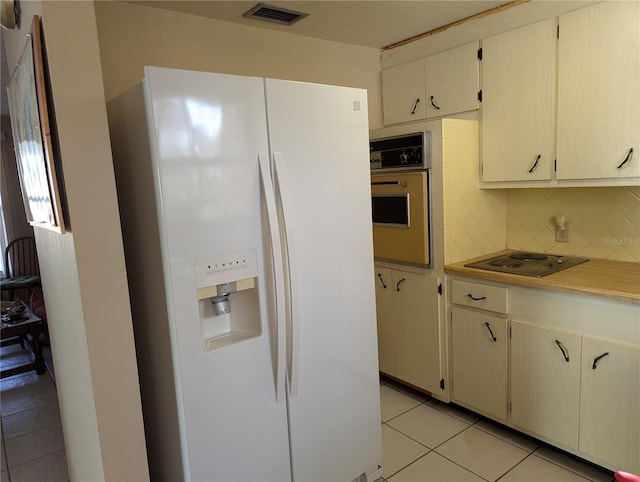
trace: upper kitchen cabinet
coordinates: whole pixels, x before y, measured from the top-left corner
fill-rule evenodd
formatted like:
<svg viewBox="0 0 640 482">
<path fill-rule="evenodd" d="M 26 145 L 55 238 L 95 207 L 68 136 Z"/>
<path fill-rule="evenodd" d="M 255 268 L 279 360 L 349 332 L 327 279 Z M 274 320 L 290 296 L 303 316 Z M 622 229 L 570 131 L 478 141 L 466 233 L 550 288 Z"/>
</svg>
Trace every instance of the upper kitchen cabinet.
<svg viewBox="0 0 640 482">
<path fill-rule="evenodd" d="M 552 178 L 554 165 L 554 102 L 556 47 L 556 19 L 549 19 L 538 23 L 487 38 L 482 41 L 482 103 L 481 108 L 482 182 L 519 181 L 547 181 Z"/>
<path fill-rule="evenodd" d="M 385 125 L 394 124 L 425 119 L 426 115 L 425 96 L 425 67 L 424 58 L 411 62 L 387 69 L 382 71 L 383 112 Z"/>
<path fill-rule="evenodd" d="M 640 176 L 640 2 L 615 1 L 602 3 L 559 16 L 558 119 L 557 166 L 557 180 L 636 178 Z"/>
<path fill-rule="evenodd" d="M 474 42 L 435 55 L 386 69 L 382 70 L 382 87 L 384 124 L 389 125 L 440 117 L 478 109 L 479 103 L 479 76 L 478 43 Z"/>
<path fill-rule="evenodd" d="M 478 43 L 474 42 L 466 45 L 431 56 L 425 59 L 426 84 L 426 118 L 434 118 L 479 109 L 479 72 Z"/>
</svg>

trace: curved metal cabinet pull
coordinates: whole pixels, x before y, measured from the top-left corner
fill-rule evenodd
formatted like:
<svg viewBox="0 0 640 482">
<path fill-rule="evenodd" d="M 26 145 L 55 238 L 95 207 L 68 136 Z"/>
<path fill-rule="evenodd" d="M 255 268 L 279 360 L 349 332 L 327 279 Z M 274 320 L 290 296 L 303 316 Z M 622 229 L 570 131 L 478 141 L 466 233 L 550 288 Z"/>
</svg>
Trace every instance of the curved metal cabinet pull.
<svg viewBox="0 0 640 482">
<path fill-rule="evenodd" d="M 541 158 L 541 154 L 538 154 L 533 164 L 529 170 L 528 171 L 529 173 L 533 173 L 537 168 L 539 161 Z"/>
<path fill-rule="evenodd" d="M 490 326 L 489 322 L 485 322 L 485 326 L 486 326 L 490 334 L 493 341 L 496 342 L 497 340 L 497 339 L 494 334 Z"/>
<path fill-rule="evenodd" d="M 609 352 L 606 352 L 596 357 L 593 362 L 592 369 L 595 370 L 600 360 L 606 356 L 609 355 Z"/>
<path fill-rule="evenodd" d="M 623 159 L 622 163 L 617 166 L 617 169 L 621 169 L 632 157 L 633 153 L 633 148 L 630 148 L 628 153 L 624 160 Z"/>
<path fill-rule="evenodd" d="M 384 289 L 388 288 L 387 287 L 385 283 L 381 273 L 377 273 L 377 277 L 378 276 L 381 283 Z"/>
<path fill-rule="evenodd" d="M 556 339 L 555 342 L 561 351 L 563 355 L 566 362 L 569 362 L 570 359 L 569 358 L 568 353 L 566 349 L 561 343 L 560 341 Z"/>
<path fill-rule="evenodd" d="M 396 284 L 396 288 L 399 293 L 400 290 L 400 285 L 405 281 L 407 280 L 404 278 L 402 279 Z"/>
<path fill-rule="evenodd" d="M 440 110 L 440 107 L 435 104 L 434 101 L 434 96 L 431 96 L 430 99 L 431 105 L 432 105 L 434 109 L 439 110 Z"/>
<path fill-rule="evenodd" d="M 413 108 L 411 112 L 411 115 L 414 115 L 416 111 L 418 104 L 420 100 L 421 99 L 417 98 L 414 104 Z"/>
<path fill-rule="evenodd" d="M 486 296 L 478 297 L 474 297 L 471 293 L 467 294 L 467 297 L 473 301 L 478 301 L 485 300 L 486 298 Z"/>
</svg>

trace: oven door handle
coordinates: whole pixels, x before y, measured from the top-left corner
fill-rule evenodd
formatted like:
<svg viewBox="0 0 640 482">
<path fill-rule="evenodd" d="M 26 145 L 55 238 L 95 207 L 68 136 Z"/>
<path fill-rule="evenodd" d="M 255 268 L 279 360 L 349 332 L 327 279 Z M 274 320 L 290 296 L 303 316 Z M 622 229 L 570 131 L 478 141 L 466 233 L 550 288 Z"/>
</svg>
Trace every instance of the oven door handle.
<svg viewBox="0 0 640 482">
<path fill-rule="evenodd" d="M 407 187 L 407 182 L 397 181 L 372 181 L 371 184 L 372 186 L 385 185 L 402 185 L 403 187 Z"/>
</svg>

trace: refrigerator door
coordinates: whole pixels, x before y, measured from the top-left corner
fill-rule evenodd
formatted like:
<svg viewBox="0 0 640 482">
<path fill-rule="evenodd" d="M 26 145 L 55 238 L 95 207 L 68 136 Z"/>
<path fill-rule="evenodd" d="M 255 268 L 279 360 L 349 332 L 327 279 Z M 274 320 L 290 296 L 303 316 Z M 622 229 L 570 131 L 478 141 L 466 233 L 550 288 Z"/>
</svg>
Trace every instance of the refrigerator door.
<svg viewBox="0 0 640 482">
<path fill-rule="evenodd" d="M 381 462 L 380 417 L 373 265 L 367 107 L 366 90 L 266 79 L 266 89 L 270 139 L 275 166 L 276 187 L 280 195 L 289 265 L 290 305 L 289 348 L 289 415 L 293 476 L 294 481 L 350 481 Z"/>
<path fill-rule="evenodd" d="M 177 399 L 179 409 L 181 440 L 186 481 L 290 481 L 289 450 L 285 401 L 276 402 L 275 359 L 275 327 L 270 324 L 273 307 L 267 304 L 272 278 L 269 244 L 264 245 L 267 233 L 258 164 L 258 153 L 268 151 L 263 79 L 155 68 L 146 68 L 145 92 L 154 156 L 160 230 Z M 244 306 L 240 293 L 231 295 L 231 313 L 216 319 L 208 299 L 198 300 L 194 261 L 238 252 L 255 253 L 258 272 L 253 290 L 257 294 L 255 306 Z M 225 327 L 205 327 L 203 320 L 216 324 L 226 316 L 232 321 L 245 317 L 247 323 L 258 323 L 253 335 L 243 339 L 239 333 L 229 333 L 229 345 L 224 347 Z M 208 330 L 214 330 L 212 340 L 203 340 Z"/>
</svg>

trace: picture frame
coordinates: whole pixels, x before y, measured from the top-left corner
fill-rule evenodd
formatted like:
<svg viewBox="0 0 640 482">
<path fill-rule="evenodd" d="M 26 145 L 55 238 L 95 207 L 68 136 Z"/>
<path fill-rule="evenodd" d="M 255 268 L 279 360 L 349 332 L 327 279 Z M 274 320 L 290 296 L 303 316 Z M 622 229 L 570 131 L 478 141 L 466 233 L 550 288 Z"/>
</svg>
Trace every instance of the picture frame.
<svg viewBox="0 0 640 482">
<path fill-rule="evenodd" d="M 25 47 L 7 85 L 10 118 L 16 158 L 22 194 L 27 220 L 30 225 L 50 229 L 60 233 L 65 233 L 65 225 L 54 157 L 46 89 L 40 17 L 35 14 Z"/>
</svg>

